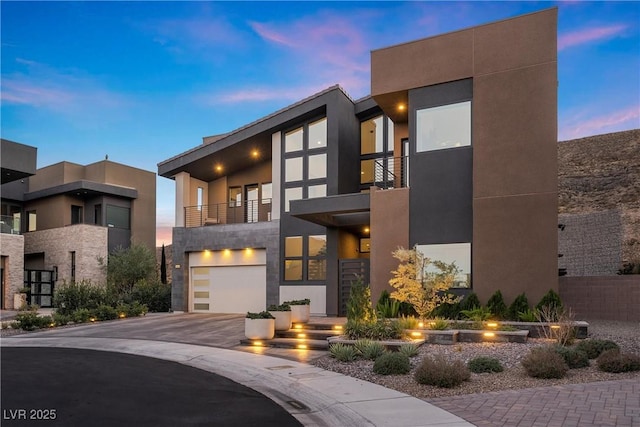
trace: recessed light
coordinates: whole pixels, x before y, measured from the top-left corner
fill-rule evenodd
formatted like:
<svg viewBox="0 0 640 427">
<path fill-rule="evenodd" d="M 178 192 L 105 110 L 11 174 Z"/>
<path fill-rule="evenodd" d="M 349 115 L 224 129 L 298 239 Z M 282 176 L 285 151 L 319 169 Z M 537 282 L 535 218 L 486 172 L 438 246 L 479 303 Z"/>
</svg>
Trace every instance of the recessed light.
<svg viewBox="0 0 640 427">
<path fill-rule="evenodd" d="M 401 103 L 402 104 L 399 104 L 397 108 L 398 108 L 399 111 L 403 111 L 407 108 L 406 107 L 405 105 Z"/>
</svg>

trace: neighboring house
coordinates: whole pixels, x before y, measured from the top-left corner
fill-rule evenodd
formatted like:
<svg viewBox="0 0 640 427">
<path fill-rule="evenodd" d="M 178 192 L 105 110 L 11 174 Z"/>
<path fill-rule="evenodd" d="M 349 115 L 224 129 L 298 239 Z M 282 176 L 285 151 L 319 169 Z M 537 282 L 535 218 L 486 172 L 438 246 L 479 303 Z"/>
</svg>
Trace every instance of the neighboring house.
<svg viewBox="0 0 640 427">
<path fill-rule="evenodd" d="M 3 308 L 12 308 L 12 294 L 24 286 L 31 287 L 31 302 L 44 307 L 51 306 L 51 298 L 56 284 L 76 280 L 90 280 L 95 283 L 105 283 L 105 276 L 99 262 L 100 257 L 106 261 L 108 254 L 119 247 L 128 247 L 132 242 L 144 244 L 153 250 L 155 245 L 156 203 L 156 182 L 154 173 L 105 160 L 85 166 L 67 162 L 62 162 L 33 171 L 30 176 L 2 184 L 2 215 L 11 225 L 11 235 L 6 234 L 4 225 L 2 230 L 3 266 L 9 262 L 4 258 L 5 240 L 17 234 L 23 243 L 23 249 L 18 258 L 23 259 L 23 269 L 16 264 L 11 266 L 11 273 L 3 274 L 3 297 Z M 29 147 L 2 139 L 3 178 L 7 150 L 23 147 L 32 148 L 31 155 L 35 158 L 35 148 Z M 17 156 L 10 155 L 11 162 L 19 161 Z M 18 257 L 17 248 L 11 258 Z M 24 269 L 24 283 L 21 275 Z"/>
<path fill-rule="evenodd" d="M 397 263 L 390 253 L 399 246 L 416 247 L 431 258 L 455 263 L 463 269 L 455 285 L 464 293 L 473 289 L 484 303 L 499 288 L 509 302 L 523 291 L 534 302 L 550 289 L 558 290 L 557 195 L 557 12 L 556 8 L 371 52 L 371 96 L 355 102 L 337 85 L 227 134 L 204 138 L 203 144 L 158 164 L 158 174 L 176 181 L 176 225 L 173 231 L 173 310 L 196 312 L 239 312 L 264 310 L 267 304 L 310 297 L 312 314 L 344 315 L 351 282 L 358 275 L 371 284 L 373 302 L 385 288 Z"/>
</svg>

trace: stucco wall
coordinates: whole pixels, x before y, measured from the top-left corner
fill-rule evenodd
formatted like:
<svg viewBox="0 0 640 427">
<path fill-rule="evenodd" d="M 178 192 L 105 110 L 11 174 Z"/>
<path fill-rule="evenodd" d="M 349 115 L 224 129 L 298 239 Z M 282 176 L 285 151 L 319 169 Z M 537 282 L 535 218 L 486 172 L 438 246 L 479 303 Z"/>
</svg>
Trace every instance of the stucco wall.
<svg viewBox="0 0 640 427">
<path fill-rule="evenodd" d="M 101 268 L 98 259 L 102 258 L 106 261 L 108 255 L 107 228 L 93 225 L 78 224 L 71 226 L 33 232 L 25 234 L 24 254 L 44 253 L 44 269 L 53 270 L 55 265 L 58 269 L 58 283 L 71 280 L 71 252 L 76 251 L 76 281 L 89 280 L 94 283 L 105 283 L 106 277 Z"/>
<path fill-rule="evenodd" d="M 5 270 L 5 282 L 3 300 L 3 308 L 9 309 L 13 309 L 13 296 L 17 291 L 23 287 L 23 283 L 24 260 L 23 256 L 24 250 L 24 236 L 20 235 L 4 234 L 0 234 L 0 255 L 2 256 Z"/>
</svg>

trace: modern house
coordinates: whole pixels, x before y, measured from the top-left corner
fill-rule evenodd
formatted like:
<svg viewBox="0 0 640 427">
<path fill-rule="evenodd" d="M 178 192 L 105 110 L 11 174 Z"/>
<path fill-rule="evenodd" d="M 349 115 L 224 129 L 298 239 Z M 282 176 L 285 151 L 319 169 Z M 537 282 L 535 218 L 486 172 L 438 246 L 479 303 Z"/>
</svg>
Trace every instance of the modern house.
<svg viewBox="0 0 640 427">
<path fill-rule="evenodd" d="M 62 162 L 35 170 L 36 148 L 2 139 L 2 146 L 2 282 L 3 308 L 13 308 L 13 294 L 23 287 L 31 288 L 31 303 L 44 307 L 51 306 L 53 291 L 57 282 L 88 279 L 95 283 L 105 283 L 105 277 L 98 258 L 106 260 L 109 253 L 119 247 L 128 247 L 132 242 L 144 244 L 153 250 L 155 245 L 156 203 L 156 179 L 153 173 L 106 160 L 84 166 L 68 162 Z"/>
<path fill-rule="evenodd" d="M 557 93 L 557 12 L 556 8 L 373 51 L 371 55 L 371 96 L 355 101 L 336 85 L 227 134 L 205 137 L 201 145 L 158 164 L 158 174 L 176 182 L 176 223 L 173 232 L 173 310 L 195 312 L 242 312 L 263 310 L 267 304 L 310 297 L 312 314 L 343 315 L 351 283 L 358 274 L 371 285 L 373 302 L 385 288 L 398 262 L 390 254 L 398 247 L 416 247 L 429 258 L 456 263 L 462 270 L 456 283 L 462 293 L 473 290 L 484 303 L 499 288 L 508 302 L 524 291 L 532 302 L 558 286 Z"/>
</svg>

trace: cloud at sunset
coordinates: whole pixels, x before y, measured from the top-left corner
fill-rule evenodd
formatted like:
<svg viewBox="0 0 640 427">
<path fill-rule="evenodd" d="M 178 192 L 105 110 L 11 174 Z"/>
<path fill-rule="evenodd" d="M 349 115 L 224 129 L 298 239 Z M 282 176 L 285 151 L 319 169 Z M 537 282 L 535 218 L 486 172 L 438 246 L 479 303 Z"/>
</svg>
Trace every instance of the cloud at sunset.
<svg viewBox="0 0 640 427">
<path fill-rule="evenodd" d="M 598 41 L 602 40 L 609 39 L 622 33 L 627 29 L 627 25 L 618 24 L 616 25 L 593 27 L 569 32 L 559 35 L 558 40 L 558 50 L 561 51 L 570 47 Z"/>
</svg>

